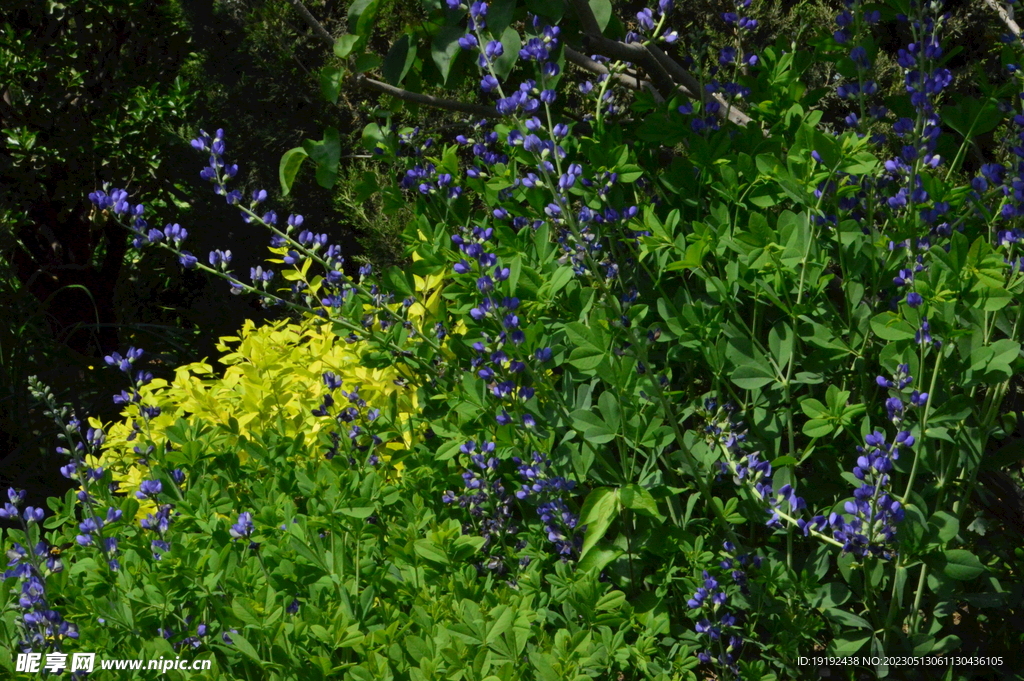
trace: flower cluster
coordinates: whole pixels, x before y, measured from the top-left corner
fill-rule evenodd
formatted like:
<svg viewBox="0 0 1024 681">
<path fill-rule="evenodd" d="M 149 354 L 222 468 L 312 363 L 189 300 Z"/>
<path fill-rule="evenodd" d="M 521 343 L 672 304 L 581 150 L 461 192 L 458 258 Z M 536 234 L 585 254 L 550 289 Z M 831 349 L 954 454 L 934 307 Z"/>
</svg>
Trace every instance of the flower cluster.
<svg viewBox="0 0 1024 681">
<path fill-rule="evenodd" d="M 735 485 L 746 484 L 751 487 L 761 499 L 773 500 L 772 479 L 772 467 L 768 461 L 761 458 L 759 452 L 746 452 L 744 449 L 747 433 L 742 422 L 733 420 L 735 406 L 730 403 L 720 405 L 714 398 L 706 398 L 699 412 L 705 422 L 704 430 L 706 443 L 714 450 L 724 450 L 727 454 L 726 460 L 717 462 L 720 475 L 733 473 Z M 768 522 L 769 526 L 776 526 L 778 522 L 778 515 L 774 513 Z M 793 503 L 803 503 L 797 497 Z"/>
<path fill-rule="evenodd" d="M 543 523 L 547 539 L 554 544 L 555 550 L 563 562 L 576 558 L 582 547 L 583 533 L 586 527 L 577 527 L 579 517 L 569 509 L 564 497 L 576 487 L 575 482 L 560 476 L 550 475 L 550 461 L 544 456 L 534 450 L 530 462 L 523 461 L 518 457 L 512 457 L 522 482 L 521 488 L 514 494 L 519 500 L 533 499 L 537 504 L 537 512 Z"/>
<path fill-rule="evenodd" d="M 45 582 L 47 575 L 63 571 L 63 565 L 58 552 L 54 553 L 45 541 L 40 541 L 30 550 L 15 542 L 8 554 L 8 568 L 3 575 L 4 579 L 19 579 L 21 586 L 18 607 L 20 611 L 18 623 L 24 637 L 19 643 L 19 647 L 25 651 L 51 648 L 59 649 L 61 638 L 78 638 L 77 628 L 64 620 L 48 601 Z M 19 520 L 25 537 L 30 537 L 44 520 L 45 514 L 42 509 L 30 506 L 20 509 L 25 500 L 25 492 L 11 488 L 7 492 L 8 500 L 0 510 L 0 520 Z"/>
<path fill-rule="evenodd" d="M 732 542 L 727 541 L 722 545 L 725 556 L 714 571 L 718 577 L 708 570 L 703 571 L 701 585 L 687 602 L 689 609 L 698 611 L 690 615 L 699 618 L 694 628 L 707 647 L 698 653 L 698 660 L 704 664 L 716 664 L 722 670 L 738 677 L 739 671 L 737 662 L 743 645 L 742 630 L 742 614 L 730 602 L 730 597 L 726 590 L 728 583 L 723 575 L 727 575 L 736 589 L 745 594 L 749 593 L 747 570 L 748 566 L 759 568 L 762 560 L 760 556 L 751 556 L 747 554 L 735 555 L 736 547 Z"/>
<path fill-rule="evenodd" d="M 461 187 L 453 184 L 453 176 L 449 173 L 437 173 L 436 166 L 429 162 L 423 165 L 417 165 L 407 171 L 400 182 L 401 188 L 409 190 L 417 190 L 420 194 L 427 195 L 440 194 L 450 199 L 457 199 L 463 191 Z"/>
<path fill-rule="evenodd" d="M 657 9 L 645 8 L 636 14 L 637 31 L 628 31 L 625 37 L 625 43 L 642 43 L 647 40 L 659 40 L 672 45 L 679 40 L 679 35 L 677 31 L 673 30 L 662 32 L 665 20 L 674 8 L 674 0 L 659 0 Z"/>
<path fill-rule="evenodd" d="M 757 28 L 758 20 L 749 17 L 741 16 L 742 11 L 750 7 L 751 0 L 736 0 L 734 10 L 722 14 L 721 17 L 727 25 L 735 27 L 744 32 L 750 32 Z"/>
<path fill-rule="evenodd" d="M 155 514 L 151 513 L 139 521 L 140 527 L 156 533 L 157 537 L 150 542 L 154 560 L 161 560 L 163 553 L 170 551 L 170 544 L 166 537 L 174 513 L 172 504 L 160 504 Z M 139 498 L 154 500 L 162 490 L 162 484 L 157 480 L 148 480 L 143 482 L 136 494 Z"/>
<path fill-rule="evenodd" d="M 83 519 L 78 526 L 80 534 L 76 536 L 75 543 L 81 547 L 98 546 L 111 571 L 117 571 L 121 568 L 118 559 L 118 541 L 116 537 L 105 535 L 104 528 L 122 520 L 122 511 L 113 507 L 101 508 L 95 494 L 96 486 L 109 479 L 104 468 L 87 465 L 85 457 L 89 452 L 96 453 L 106 440 L 106 434 L 100 428 L 89 428 L 83 437 L 79 419 L 66 407 L 58 411 L 51 391 L 33 376 L 30 380 L 30 389 L 35 398 L 43 401 L 47 408 L 44 413 L 55 421 L 61 431 L 57 437 L 71 447 L 58 446 L 55 451 L 70 458 L 70 462 L 58 468 L 64 477 L 77 482 L 79 487 L 76 497 L 81 504 Z M 115 352 L 105 358 L 108 365 L 116 367 L 130 376 L 131 364 L 143 355 L 142 350 L 131 348 L 124 358 Z M 139 371 L 137 385 L 152 380 L 151 374 Z M 118 482 L 109 482 L 108 488 L 111 493 L 117 492 Z M 133 420 L 133 437 L 138 431 L 138 422 Z M 143 410 L 144 416 L 155 412 Z M 43 511 L 36 509 L 40 519 Z"/>
<path fill-rule="evenodd" d="M 916 208 L 924 222 L 933 226 L 933 233 L 948 236 L 948 224 L 936 224 L 949 209 L 949 205 L 939 202 L 928 208 L 931 198 L 923 183 L 919 170 L 923 167 L 936 168 L 943 160 L 937 152 L 937 140 L 941 133 L 941 121 L 936 109 L 937 100 L 941 92 L 953 80 L 949 69 L 934 66 L 943 54 L 937 35 L 945 21 L 945 15 L 934 18 L 926 14 L 940 3 L 930 3 L 919 6 L 915 3 L 923 15 L 922 19 L 911 20 L 901 15 L 901 19 L 910 22 L 915 41 L 899 51 L 897 61 L 904 71 L 906 91 L 910 94 L 910 101 L 917 113 L 916 120 L 908 117 L 900 118 L 893 126 L 894 132 L 903 144 L 899 155 L 884 162 L 886 173 L 878 179 L 879 186 L 891 185 L 898 188 L 894 195 L 888 197 L 885 202 L 889 209 L 895 212 L 907 210 L 913 213 Z M 912 305 L 919 304 L 915 298 L 907 301 Z"/>
<path fill-rule="evenodd" d="M 1024 239 L 1024 231 L 1017 226 L 1018 217 L 1024 215 L 1024 113 L 1015 113 L 1012 119 L 1014 135 L 1009 141 L 1010 151 L 1018 160 L 1009 169 L 997 163 L 983 164 L 980 169 L 980 175 L 972 181 L 972 198 L 976 203 L 980 203 L 982 193 L 988 191 L 991 185 L 993 194 L 1001 194 L 1004 199 L 998 214 L 998 220 L 1002 223 L 997 230 L 994 246 L 1003 252 L 1003 261 L 1010 266 L 1008 274 L 1012 277 L 1023 270 L 1024 258 L 1018 257 L 1019 249 L 1017 245 Z M 1024 101 L 1024 93 L 1019 98 Z M 975 211 L 980 214 L 977 205 Z"/>
<path fill-rule="evenodd" d="M 860 35 L 864 26 L 872 26 L 880 20 L 880 13 L 876 10 L 864 11 L 862 0 L 845 0 L 846 8 L 835 19 L 838 29 L 833 35 L 837 43 L 843 46 L 850 46 L 848 55 L 855 71 L 855 80 L 838 85 L 837 92 L 840 99 L 855 99 L 859 104 L 859 113 L 851 112 L 845 119 L 845 123 L 852 128 L 857 128 L 868 121 L 884 119 L 888 112 L 886 108 L 881 106 L 866 106 L 866 97 L 877 93 L 878 89 L 877 83 L 870 78 L 872 64 L 866 46 L 858 44 L 851 45 L 856 36 Z M 874 140 L 878 142 L 884 141 L 884 136 Z M 864 132 L 857 135 L 862 137 Z"/>
<path fill-rule="evenodd" d="M 853 471 L 854 477 L 864 482 L 854 493 L 854 499 L 845 503 L 845 510 L 853 519 L 847 520 L 838 513 L 831 513 L 828 522 L 835 539 L 842 543 L 844 552 L 851 552 L 860 557 L 875 555 L 887 560 L 893 558 L 893 552 L 885 546 L 895 540 L 896 524 L 904 518 L 904 511 L 900 502 L 892 497 L 888 491 L 893 461 L 899 457 L 899 447 L 912 447 L 916 439 L 907 431 L 901 429 L 892 443 L 887 443 L 883 431 L 876 430 L 864 438 L 867 448 L 857 447 L 859 457 Z"/>
<path fill-rule="evenodd" d="M 709 99 L 701 105 L 703 116 L 694 116 L 694 104 L 691 102 L 687 102 L 677 108 L 678 113 L 688 117 L 693 116 L 690 120 L 690 125 L 693 132 L 700 134 L 708 134 L 719 130 L 720 126 L 718 121 L 717 112 L 721 109 L 721 104 L 717 101 Z"/>
<path fill-rule="evenodd" d="M 732 472 L 734 484 L 747 486 L 756 498 L 767 504 L 766 512 L 770 515 L 766 526 L 777 529 L 782 528 L 782 518 L 795 525 L 807 536 L 813 529 L 821 531 L 826 521 L 823 516 L 816 516 L 810 521 L 795 517 L 797 512 L 807 508 L 805 500 L 796 494 L 795 488 L 789 483 L 783 485 L 776 491 L 773 486 L 772 467 L 769 461 L 762 459 L 760 452 L 745 452 L 746 433 L 741 422 L 733 422 L 732 415 L 735 410 L 734 406 L 728 403 L 720 407 L 714 399 L 708 398 L 699 412 L 705 419 L 705 439 L 712 448 L 724 450 L 727 459 L 718 462 L 719 473 L 723 475 Z"/>
<path fill-rule="evenodd" d="M 153 373 L 141 370 L 136 372 L 133 379 L 131 372 L 132 365 L 145 353 L 141 348 L 129 347 L 125 357 L 116 352 L 104 357 L 104 361 L 108 366 L 116 368 L 127 375 L 131 381 L 130 391 L 123 391 L 113 397 L 113 403 L 123 405 L 136 404 L 143 419 L 147 422 L 158 416 L 161 412 L 159 407 L 142 404 L 139 389 L 153 380 Z M 133 420 L 133 424 L 137 425 L 137 421 Z"/>
<path fill-rule="evenodd" d="M 482 442 L 478 451 L 476 442 L 471 440 L 460 447 L 460 452 L 470 458 L 471 466 L 462 473 L 465 489 L 464 493 L 457 496 L 451 491 L 443 492 L 442 501 L 447 504 L 456 503 L 471 514 L 471 522 L 463 525 L 463 534 L 477 534 L 483 537 L 483 558 L 476 566 L 480 575 L 489 572 L 499 576 L 506 576 L 510 571 L 507 561 L 511 550 L 520 551 L 525 548 L 526 542 L 515 538 L 520 529 L 514 524 L 512 498 L 498 473 L 499 461 L 494 455 L 495 442 Z M 522 567 L 530 561 L 520 562 Z"/>
<path fill-rule="evenodd" d="M 333 372 L 324 372 L 322 379 L 330 392 L 324 393 L 321 406 L 311 412 L 316 416 L 328 416 L 336 401 L 332 393 L 337 392 L 346 399 L 348 406 L 343 408 L 339 405 L 334 417 L 337 424 L 348 431 L 344 446 L 339 431 L 333 431 L 328 434 L 332 443 L 325 455 L 327 459 L 333 459 L 344 449 L 349 465 L 357 465 L 356 453 L 364 457 L 366 465 L 376 466 L 380 460 L 376 450 L 383 442 L 376 429 L 377 420 L 380 414 L 380 409 L 367 409 L 368 404 L 359 394 L 360 386 L 356 386 L 350 391 L 341 390 L 342 382 Z"/>
<path fill-rule="evenodd" d="M 209 165 L 201 171 L 200 177 L 214 185 L 214 191 L 219 195 L 223 195 L 228 203 L 234 205 L 238 204 L 242 198 L 242 193 L 238 190 L 227 191 L 227 181 L 237 176 L 238 168 L 237 164 L 226 164 L 223 157 L 226 150 L 225 134 L 223 129 L 218 129 L 212 139 L 205 131 L 200 130 L 199 137 L 191 141 L 191 146 L 199 152 L 210 152 Z M 266 191 L 254 194 L 254 204 L 259 202 L 259 197 L 266 198 Z"/>
<path fill-rule="evenodd" d="M 629 71 L 629 65 L 625 62 L 612 61 L 603 55 L 593 54 L 589 58 L 600 65 L 608 72 L 599 74 L 595 81 L 587 80 L 580 82 L 577 86 L 578 92 L 586 98 L 592 100 L 596 109 L 596 113 L 586 113 L 582 120 L 590 122 L 604 115 L 613 115 L 622 113 L 629 110 L 630 99 L 628 90 L 620 86 L 613 76 Z"/>
<path fill-rule="evenodd" d="M 133 233 L 133 247 L 137 249 L 146 244 L 157 242 L 164 238 L 165 233 L 157 229 L 149 229 L 149 223 L 142 217 L 146 208 L 141 204 L 131 205 L 128 200 L 130 194 L 124 189 L 111 189 L 108 184 L 104 182 L 104 189 L 92 192 L 87 196 L 99 211 L 108 211 L 119 217 L 131 221 L 127 226 Z M 169 238 L 178 237 L 178 232 L 172 229 Z"/>
<path fill-rule="evenodd" d="M 236 523 L 232 524 L 229 529 L 229 533 L 233 540 L 244 538 L 249 538 L 255 529 L 252 519 L 252 514 L 249 512 L 243 512 L 238 515 Z M 250 541 L 249 548 L 254 549 L 258 548 L 258 544 Z"/>
<path fill-rule="evenodd" d="M 910 374 L 909 364 L 899 364 L 895 375 L 890 379 L 880 375 L 875 378 L 878 386 L 889 391 L 890 396 L 886 399 L 885 404 L 889 420 L 898 426 L 902 422 L 906 406 L 902 398 L 905 394 L 905 389 L 913 383 L 913 378 Z M 909 402 L 914 407 L 923 407 L 927 402 L 929 396 L 927 392 L 921 392 L 914 389 L 909 396 Z M 928 329 L 928 323 L 924 319 L 923 324 L 924 334 Z"/>
</svg>

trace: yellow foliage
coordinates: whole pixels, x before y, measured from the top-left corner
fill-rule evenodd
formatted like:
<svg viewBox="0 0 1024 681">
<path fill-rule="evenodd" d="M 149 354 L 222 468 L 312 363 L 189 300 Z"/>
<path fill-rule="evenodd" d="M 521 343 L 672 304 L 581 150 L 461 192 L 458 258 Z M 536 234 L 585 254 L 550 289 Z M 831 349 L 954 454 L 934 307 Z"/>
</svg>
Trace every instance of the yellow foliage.
<svg viewBox="0 0 1024 681">
<path fill-rule="evenodd" d="M 146 425 L 136 405 L 130 405 L 122 412 L 123 420 L 110 425 L 100 459 L 90 463 L 110 468 L 124 492 L 135 492 L 147 474 L 136 463 L 134 447 L 147 439 L 157 446 L 167 442 L 165 431 L 179 419 L 199 418 L 220 429 L 243 462 L 248 455 L 238 444 L 238 438 L 283 423 L 285 437 L 302 436 L 306 451 L 320 455 L 318 432 L 335 422 L 329 417 L 316 417 L 310 412 L 320 404 L 327 389 L 322 380 L 323 373 L 331 371 L 342 380 L 342 390 L 349 391 L 359 385 L 359 394 L 369 407 L 383 410 L 394 401 L 402 442 L 386 442 L 381 446 L 380 459 L 387 464 L 395 453 L 412 446 L 418 430 L 411 421 L 419 409 L 414 384 L 400 388 L 395 379 L 413 377 L 393 366 L 374 370 L 361 365 L 359 359 L 365 348 L 365 342 L 350 343 L 336 336 L 329 321 L 310 315 L 300 325 L 283 321 L 256 328 L 251 319 L 246 321 L 238 336 L 221 337 L 216 348 L 224 353 L 220 362 L 229 366 L 222 377 L 213 376 L 212 367 L 204 361 L 177 367 L 172 382 L 156 378 L 139 390 L 143 404 L 160 407 L 161 413 Z M 445 276 L 442 272 L 424 277 L 414 276 L 417 299 L 405 314 L 420 334 L 432 332 L 432 322 L 438 319 Z M 300 269 L 283 272 L 285 279 L 306 281 L 311 260 L 307 258 Z M 323 282 L 319 275 L 310 282 L 310 289 L 315 295 Z M 461 319 L 450 332 L 461 334 L 467 330 Z M 138 422 L 142 436 L 129 439 L 133 432 L 132 421 Z M 140 515 L 156 510 L 152 503 L 143 503 Z M 394 475 L 400 476 L 403 465 L 398 461 L 393 467 Z M 93 428 L 103 427 L 97 419 L 89 419 Z M 287 249 L 271 249 L 274 254 L 282 255 Z M 440 345 L 447 355 L 446 342 Z M 345 398 L 336 396 L 342 406 Z"/>
</svg>

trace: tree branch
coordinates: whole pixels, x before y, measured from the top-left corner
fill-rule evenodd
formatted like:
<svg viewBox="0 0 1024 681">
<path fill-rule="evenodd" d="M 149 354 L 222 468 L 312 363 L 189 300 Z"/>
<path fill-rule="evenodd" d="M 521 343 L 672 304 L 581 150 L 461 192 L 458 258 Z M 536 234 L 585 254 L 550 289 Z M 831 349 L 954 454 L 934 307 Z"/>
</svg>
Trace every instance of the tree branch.
<svg viewBox="0 0 1024 681">
<path fill-rule="evenodd" d="M 323 42 L 333 48 L 335 41 L 331 35 L 315 17 L 314 17 L 300 0 L 289 0 L 305 21 L 313 30 L 317 37 Z"/>
<path fill-rule="evenodd" d="M 647 49 L 654 57 L 669 73 L 673 80 L 688 91 L 698 93 L 702 102 L 712 99 L 720 104 L 718 115 L 722 118 L 726 118 L 736 124 L 744 126 L 752 122 L 751 118 L 732 104 L 728 102 L 719 94 L 710 94 L 706 93 L 695 78 L 679 64 L 654 45 L 650 45 Z"/>
<path fill-rule="evenodd" d="M 637 76 L 626 74 L 611 74 L 607 67 L 568 46 L 565 46 L 565 55 L 567 61 L 591 73 L 599 75 L 607 75 L 615 81 L 630 89 L 637 90 L 643 89 L 648 90 L 659 104 L 665 100 L 651 82 L 641 79 Z"/>
<path fill-rule="evenodd" d="M 454 111 L 485 117 L 500 117 L 500 114 L 496 108 L 484 105 L 461 102 L 456 100 L 444 99 L 420 93 L 410 92 L 376 80 L 368 78 L 360 74 L 356 78 L 356 83 L 362 87 L 389 95 L 401 100 Z"/>
<path fill-rule="evenodd" d="M 1016 22 L 1010 13 L 1012 9 L 1008 11 L 1006 7 L 996 0 L 985 0 L 985 3 L 998 14 L 1003 23 L 1008 27 L 1015 37 L 1020 36 L 1021 32 L 1020 26 Z"/>
<path fill-rule="evenodd" d="M 707 95 L 697 79 L 679 64 L 654 45 L 627 44 L 609 39 L 603 36 L 587 0 L 571 0 L 583 29 L 583 48 L 616 60 L 630 62 L 643 67 L 660 93 L 666 98 L 678 93 L 690 99 L 696 99 L 702 102 L 712 99 L 720 104 L 716 116 L 744 126 L 753 120 L 718 94 Z M 992 3 L 996 0 L 985 0 Z"/>
</svg>

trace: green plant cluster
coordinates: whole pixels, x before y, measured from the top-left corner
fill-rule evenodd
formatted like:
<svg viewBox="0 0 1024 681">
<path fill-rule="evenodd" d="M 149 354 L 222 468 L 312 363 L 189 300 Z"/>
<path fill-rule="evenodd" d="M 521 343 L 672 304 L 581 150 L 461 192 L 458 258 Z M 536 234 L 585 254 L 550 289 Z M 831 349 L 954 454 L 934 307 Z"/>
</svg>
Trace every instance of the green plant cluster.
<svg viewBox="0 0 1024 681">
<path fill-rule="evenodd" d="M 363 142 L 381 164 L 354 190 L 407 219 L 405 266 L 347 268 L 342 250 L 302 218 L 266 208 L 267 191 L 242 192 L 226 131 L 203 132 L 191 143 L 207 164 L 201 175 L 248 222 L 270 230 L 273 257 L 244 277 L 227 250 L 193 256 L 187 228 L 141 224 L 146 208 L 124 190 L 106 187 L 89 195 L 100 217 L 129 230 L 135 247 L 172 252 L 180 264 L 302 317 L 298 327 L 245 328 L 225 376 L 202 381 L 182 366 L 174 383 L 153 380 L 138 347 L 104 359 L 126 378 L 122 424 L 81 420 L 36 382 L 33 390 L 62 429 L 63 471 L 78 487 L 39 510 L 13 489 L 0 512 L 8 522 L 3 624 L 13 652 L 0 663 L 16 669 L 19 653 L 94 650 L 107 657 L 188 656 L 213 660 L 206 678 L 551 680 L 791 679 L 825 672 L 850 678 L 1015 678 L 1024 624 L 1023 560 L 1013 488 L 1020 481 L 1016 403 L 1022 361 L 1024 156 L 1019 70 L 951 106 L 943 90 L 952 81 L 940 2 L 851 3 L 805 48 L 783 38 L 753 55 L 744 42 L 757 25 L 755 6 L 736 1 L 720 17 L 729 40 L 710 65 L 680 55 L 678 10 L 670 0 L 619 18 L 607 1 L 430 3 L 429 62 L 403 37 L 383 59 L 368 52 L 379 2 L 357 0 L 327 76 L 364 83 L 380 70 L 408 101 L 417 101 L 413 78 L 477 72 L 489 120 L 472 119 L 445 138 L 383 119 L 364 128 Z M 280 160 L 282 190 L 293 187 L 307 158 L 325 187 L 339 179 L 340 132 L 330 128 Z M 879 103 L 873 26 L 901 25 L 916 42 L 897 53 L 906 97 Z M 844 132 L 827 131 L 802 74 L 825 61 L 843 76 L 835 94 L 850 107 Z M 977 135 L 1012 130 L 973 173 L 963 166 Z M 370 179 L 390 170 L 393 182 L 376 188 Z"/>
</svg>

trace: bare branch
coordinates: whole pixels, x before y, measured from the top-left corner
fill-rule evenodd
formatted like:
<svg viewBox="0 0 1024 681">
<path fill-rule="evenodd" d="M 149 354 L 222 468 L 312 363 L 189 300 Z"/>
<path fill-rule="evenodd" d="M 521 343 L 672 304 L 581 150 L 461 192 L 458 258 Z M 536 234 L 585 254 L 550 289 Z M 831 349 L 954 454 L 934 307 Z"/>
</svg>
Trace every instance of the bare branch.
<svg viewBox="0 0 1024 681">
<path fill-rule="evenodd" d="M 612 79 L 630 89 L 636 90 L 644 89 L 650 92 L 656 101 L 662 103 L 664 99 L 651 82 L 643 80 L 637 76 L 629 74 L 613 74 L 602 64 L 571 48 L 566 45 L 565 52 L 566 60 L 591 73 L 598 75 L 609 75 Z"/>
<path fill-rule="evenodd" d="M 390 95 L 400 100 L 453 111 L 471 114 L 476 116 L 495 117 L 500 115 L 496 108 L 488 106 L 461 102 L 454 100 L 439 98 L 419 93 L 410 92 L 358 74 L 354 81 L 361 87 Z M 317 21 L 300 0 L 289 0 L 323 43 L 333 47 L 335 41 L 322 25 Z"/>
<path fill-rule="evenodd" d="M 745 126 L 752 121 L 750 117 L 727 101 L 719 94 L 708 95 L 701 87 L 698 81 L 684 68 L 654 45 L 650 45 L 647 49 L 655 58 L 669 73 L 673 80 L 689 92 L 699 93 L 701 101 L 712 99 L 720 104 L 719 115 L 739 125 Z"/>
<path fill-rule="evenodd" d="M 331 35 L 315 17 L 314 17 L 300 0 L 289 0 L 305 21 L 309 25 L 320 40 L 333 48 L 335 41 Z"/>
<path fill-rule="evenodd" d="M 424 94 L 407 91 L 382 82 L 359 75 L 356 79 L 356 83 L 362 87 L 389 95 L 401 100 L 448 110 L 471 114 L 476 116 L 491 117 L 500 117 L 500 114 L 496 108 L 484 105 L 461 102 L 456 100 L 444 99 Z"/>
<path fill-rule="evenodd" d="M 678 93 L 690 99 L 696 99 L 703 102 L 711 98 L 720 104 L 717 116 L 743 126 L 751 122 L 751 118 L 718 95 L 707 95 L 696 78 L 683 67 L 654 45 L 627 44 L 609 39 L 603 36 L 587 0 L 571 0 L 583 29 L 583 48 L 616 60 L 630 62 L 640 66 L 648 73 L 658 91 L 666 98 Z M 985 0 L 992 3 L 997 0 Z"/>
<path fill-rule="evenodd" d="M 985 0 L 985 3 L 998 14 L 1003 23 L 1008 27 L 1015 37 L 1020 36 L 1021 32 L 1020 26 L 1016 22 L 1011 14 L 1012 8 L 1009 10 L 1001 3 L 997 0 Z"/>
</svg>

